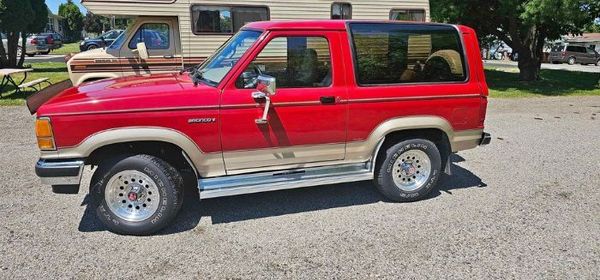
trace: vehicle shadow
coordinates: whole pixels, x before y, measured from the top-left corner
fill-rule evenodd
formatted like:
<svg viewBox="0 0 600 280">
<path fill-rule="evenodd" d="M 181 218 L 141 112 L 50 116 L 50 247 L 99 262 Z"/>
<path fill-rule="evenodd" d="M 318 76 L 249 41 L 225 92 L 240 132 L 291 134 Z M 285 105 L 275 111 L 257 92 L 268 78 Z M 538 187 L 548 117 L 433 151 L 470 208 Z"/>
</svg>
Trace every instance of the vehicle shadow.
<svg viewBox="0 0 600 280">
<path fill-rule="evenodd" d="M 218 224 L 235 222 L 307 212 L 343 207 L 369 204 L 388 201 L 376 190 L 371 181 L 363 181 L 314 187 L 253 194 L 210 199 L 199 202 L 197 189 L 192 187 L 186 189 L 186 198 L 181 211 L 173 224 L 157 234 L 165 235 L 192 230 L 199 224 L 201 219 L 206 219 L 210 217 L 212 224 Z M 444 193 L 452 194 L 452 190 L 487 186 L 477 175 L 453 163 L 452 168 L 452 176 L 443 175 L 440 180 L 439 188 L 433 191 L 428 199 L 433 199 Z M 87 206 L 79 225 L 79 231 L 86 232 L 103 231 L 107 230 L 95 216 L 95 209 L 89 205 L 89 194 L 81 204 Z M 452 163 L 463 162 L 464 158 L 454 154 L 451 158 Z"/>
</svg>

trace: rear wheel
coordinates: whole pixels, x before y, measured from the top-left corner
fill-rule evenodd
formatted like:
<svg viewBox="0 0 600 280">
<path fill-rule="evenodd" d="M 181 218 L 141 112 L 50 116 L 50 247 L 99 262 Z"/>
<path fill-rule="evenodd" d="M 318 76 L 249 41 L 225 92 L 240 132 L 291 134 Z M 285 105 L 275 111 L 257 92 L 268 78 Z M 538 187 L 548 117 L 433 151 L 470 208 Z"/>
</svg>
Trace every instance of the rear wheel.
<svg viewBox="0 0 600 280">
<path fill-rule="evenodd" d="M 91 50 L 96 49 L 99 47 L 95 45 L 89 45 L 87 48 L 87 50 Z"/>
<path fill-rule="evenodd" d="M 399 143 L 388 148 L 385 152 L 385 159 L 377 167 L 375 177 L 375 183 L 380 192 L 387 198 L 394 201 L 414 201 L 422 199 L 435 187 L 441 173 L 441 158 L 439 150 L 433 142 L 425 139 L 411 139 Z"/>
<path fill-rule="evenodd" d="M 568 64 L 570 65 L 574 65 L 576 62 L 576 58 L 574 57 L 570 57 L 568 60 Z"/>
<path fill-rule="evenodd" d="M 146 155 L 137 155 L 133 156 L 125 156 L 108 161 L 100 166 L 94 175 L 91 184 L 91 192 L 93 196 L 98 218 L 113 232 L 121 234 L 142 235 L 151 234 L 165 227 L 174 220 L 181 207 L 183 200 L 183 179 L 177 170 L 169 164 L 157 157 Z"/>
</svg>

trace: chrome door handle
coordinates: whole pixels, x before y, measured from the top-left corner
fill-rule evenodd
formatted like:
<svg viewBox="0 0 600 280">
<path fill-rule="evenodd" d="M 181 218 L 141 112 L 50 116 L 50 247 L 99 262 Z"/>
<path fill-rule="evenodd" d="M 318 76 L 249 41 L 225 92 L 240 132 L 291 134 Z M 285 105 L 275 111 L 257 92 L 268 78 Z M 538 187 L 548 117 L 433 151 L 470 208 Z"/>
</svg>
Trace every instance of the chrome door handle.
<svg viewBox="0 0 600 280">
<path fill-rule="evenodd" d="M 258 124 L 267 124 L 268 122 L 267 116 L 270 108 L 271 101 L 270 97 L 266 94 L 262 92 L 253 92 L 251 96 L 252 96 L 253 99 L 265 99 L 266 101 L 263 113 L 260 119 L 255 119 L 255 123 Z"/>
</svg>

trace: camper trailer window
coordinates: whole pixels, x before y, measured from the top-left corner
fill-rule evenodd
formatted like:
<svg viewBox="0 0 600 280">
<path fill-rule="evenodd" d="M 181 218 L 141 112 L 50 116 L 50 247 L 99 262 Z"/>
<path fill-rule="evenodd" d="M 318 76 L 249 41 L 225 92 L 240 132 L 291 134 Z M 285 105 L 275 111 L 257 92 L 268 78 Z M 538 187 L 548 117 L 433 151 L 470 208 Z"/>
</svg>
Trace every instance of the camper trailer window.
<svg viewBox="0 0 600 280">
<path fill-rule="evenodd" d="M 392 9 L 390 12 L 390 20 L 410 21 L 425 22 L 425 10 L 419 10 L 397 9 Z"/>
<path fill-rule="evenodd" d="M 138 43 L 145 42 L 147 50 L 158 49 L 169 49 L 170 45 L 170 38 L 169 25 L 165 23 L 146 23 L 141 26 L 133 37 L 129 43 L 129 49 L 136 49 Z"/>
<path fill-rule="evenodd" d="M 350 3 L 333 3 L 331 7 L 331 19 L 351 19 L 352 17 L 352 7 Z"/>
<path fill-rule="evenodd" d="M 467 78 L 463 48 L 457 30 L 451 26 L 400 24 L 381 24 L 351 23 L 350 25 L 354 50 L 354 54 L 357 71 L 357 79 L 360 85 L 394 84 L 407 83 L 463 82 Z"/>
<path fill-rule="evenodd" d="M 221 6 L 199 5 L 192 5 L 192 11 L 193 25 L 192 27 L 194 34 L 204 34 L 208 33 L 227 34 L 231 34 L 236 32 L 247 23 L 257 21 L 264 21 L 269 20 L 269 10 L 267 7 L 259 6 Z"/>
</svg>

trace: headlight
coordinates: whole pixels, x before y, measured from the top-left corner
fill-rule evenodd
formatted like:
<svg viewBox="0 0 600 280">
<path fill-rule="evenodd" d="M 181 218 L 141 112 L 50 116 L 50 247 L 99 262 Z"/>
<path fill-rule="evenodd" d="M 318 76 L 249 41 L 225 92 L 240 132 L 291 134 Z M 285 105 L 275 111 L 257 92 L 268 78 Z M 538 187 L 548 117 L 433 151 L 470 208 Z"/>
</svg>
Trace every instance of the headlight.
<svg viewBox="0 0 600 280">
<path fill-rule="evenodd" d="M 55 150 L 55 146 L 52 128 L 51 123 L 49 118 L 38 118 L 36 121 L 35 130 L 39 149 L 43 151 L 50 151 Z"/>
<path fill-rule="evenodd" d="M 86 44 L 85 43 L 85 41 L 83 41 L 79 44 L 82 45 Z"/>
</svg>

